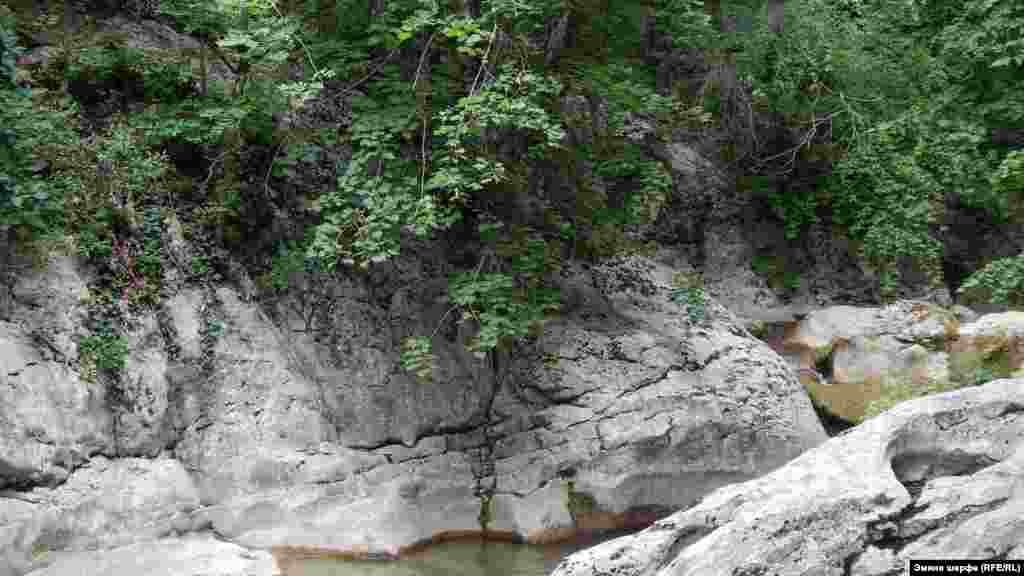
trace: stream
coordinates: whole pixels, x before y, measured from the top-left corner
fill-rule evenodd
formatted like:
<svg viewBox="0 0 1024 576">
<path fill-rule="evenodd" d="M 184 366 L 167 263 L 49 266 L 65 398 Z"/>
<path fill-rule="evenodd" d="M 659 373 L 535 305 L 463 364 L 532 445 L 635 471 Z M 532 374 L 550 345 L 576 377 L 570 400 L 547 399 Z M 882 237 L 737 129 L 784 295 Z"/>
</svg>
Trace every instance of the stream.
<svg viewBox="0 0 1024 576">
<path fill-rule="evenodd" d="M 309 559 L 297 560 L 286 568 L 286 576 L 547 576 L 563 558 L 577 551 L 630 532 L 617 532 L 561 544 L 545 545 L 530 545 L 499 541 L 466 540 L 445 542 L 429 546 L 397 561 L 350 561 L 319 559 Z"/>
</svg>

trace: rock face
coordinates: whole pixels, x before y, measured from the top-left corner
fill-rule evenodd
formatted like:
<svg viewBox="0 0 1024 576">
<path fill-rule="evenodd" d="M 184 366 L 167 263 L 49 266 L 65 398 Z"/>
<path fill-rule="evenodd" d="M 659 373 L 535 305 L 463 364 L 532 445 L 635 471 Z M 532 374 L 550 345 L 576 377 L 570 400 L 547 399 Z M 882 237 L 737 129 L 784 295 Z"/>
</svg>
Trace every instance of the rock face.
<svg viewBox="0 0 1024 576">
<path fill-rule="evenodd" d="M 43 271 L 24 275 L 12 290 L 13 305 L 10 312 L 0 324 L 0 489 L 65 481 L 72 470 L 97 453 L 112 454 L 113 442 L 105 389 L 80 377 L 73 364 L 78 355 L 75 341 L 77 317 L 81 310 L 80 299 L 86 292 L 86 281 L 79 276 L 70 259 L 58 259 Z"/>
<path fill-rule="evenodd" d="M 1005 379 L 977 387 L 911 400 L 808 452 L 764 477 L 718 489 L 696 506 L 663 519 L 639 534 L 613 540 L 571 556 L 560 564 L 552 576 L 637 575 L 703 576 L 770 573 L 780 576 L 804 574 L 875 576 L 902 575 L 908 558 L 1024 558 L 1024 380 Z"/>
<path fill-rule="evenodd" d="M 563 288 L 577 304 L 573 312 L 547 327 L 533 350 L 519 353 L 511 390 L 520 397 L 499 396 L 493 409 L 500 414 L 515 414 L 524 400 L 534 405 L 532 429 L 517 431 L 495 444 L 497 484 L 494 500 L 496 528 L 511 529 L 536 541 L 554 537 L 573 520 L 576 527 L 619 527 L 630 524 L 633 515 L 656 514 L 687 505 L 712 488 L 769 471 L 822 440 L 820 424 L 803 399 L 803 392 L 781 360 L 748 336 L 725 310 L 708 299 L 705 321 L 694 321 L 665 295 L 673 270 L 639 257 L 594 269 Z M 559 506 L 568 491 L 569 507 Z"/>
<path fill-rule="evenodd" d="M 570 268 L 564 278 L 565 314 L 513 353 L 481 359 L 464 352 L 471 333 L 452 322 L 433 337 L 437 363 L 431 381 L 417 381 L 398 366 L 397 355 L 403 336 L 430 333 L 445 320 L 444 283 L 430 281 L 422 259 L 408 258 L 388 274 L 362 283 L 339 276 L 319 285 L 331 302 L 312 319 L 299 314 L 301 293 L 264 309 L 233 287 L 192 284 L 169 269 L 165 281 L 170 297 L 159 311 L 133 320 L 125 331 L 130 350 L 117 382 L 80 376 L 75 328 L 58 326 L 63 314 L 82 314 L 81 306 L 54 297 L 27 308 L 16 303 L 0 334 L 5 349 L 0 417 L 5 423 L 0 451 L 5 492 L 0 492 L 0 564 L 13 574 L 60 574 L 76 565 L 86 574 L 108 573 L 96 548 L 134 557 L 223 558 L 232 567 L 237 554 L 217 544 L 187 544 L 176 536 L 210 532 L 243 547 L 284 551 L 311 547 L 360 555 L 389 555 L 434 537 L 485 530 L 544 542 L 584 531 L 642 525 L 692 503 L 717 486 L 765 474 L 826 439 L 805 393 L 782 359 L 742 329 L 728 312 L 709 298 L 699 319 L 671 299 L 673 269 L 643 257 L 628 258 L 590 269 Z M 46 271 L 25 280 L 41 291 L 86 284 L 68 259 L 55 257 Z M 49 317 L 54 360 L 26 328 Z"/>
</svg>

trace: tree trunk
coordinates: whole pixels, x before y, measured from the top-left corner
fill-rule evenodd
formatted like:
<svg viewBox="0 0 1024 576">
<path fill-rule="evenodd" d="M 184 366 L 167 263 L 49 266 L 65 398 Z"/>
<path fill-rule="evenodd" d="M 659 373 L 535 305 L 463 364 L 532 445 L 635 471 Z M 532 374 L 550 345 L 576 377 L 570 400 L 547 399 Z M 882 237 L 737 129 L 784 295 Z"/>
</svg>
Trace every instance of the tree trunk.
<svg viewBox="0 0 1024 576">
<path fill-rule="evenodd" d="M 448 39 L 445 57 L 447 68 L 448 93 L 453 102 L 466 93 L 468 87 L 466 79 L 467 75 L 465 58 L 463 54 L 458 51 L 458 41 L 454 39 Z M 462 15 L 466 9 L 464 0 L 449 0 L 448 5 L 449 15 Z"/>
<path fill-rule="evenodd" d="M 722 4 L 721 0 L 705 0 L 705 11 L 711 16 L 714 29 L 722 34 L 726 42 L 720 47 L 713 69 L 712 76 L 717 88 L 719 99 L 719 116 L 723 124 L 729 124 L 736 111 L 736 93 L 738 82 L 735 60 L 730 41 L 735 29 L 735 22 L 723 14 Z"/>
<path fill-rule="evenodd" d="M 368 12 L 369 20 L 372 24 L 372 22 L 383 13 L 386 5 L 386 0 L 370 0 L 368 3 Z"/>
<path fill-rule="evenodd" d="M 201 96 L 205 97 L 208 93 L 208 61 L 207 46 L 205 42 L 200 42 L 200 88 Z"/>
<path fill-rule="evenodd" d="M 776 35 L 780 35 L 784 30 L 784 0 L 767 0 L 767 13 L 769 29 Z"/>
<path fill-rule="evenodd" d="M 318 25 L 319 33 L 323 35 L 334 36 L 337 31 L 337 0 L 317 0 L 318 20 Z"/>
<path fill-rule="evenodd" d="M 70 61 L 71 53 L 70 55 L 72 41 L 73 19 L 74 16 L 71 1 L 65 0 L 63 7 L 62 25 L 63 27 L 62 41 L 63 47 L 63 56 L 66 62 Z M 68 82 L 67 75 L 63 75 L 61 93 L 67 93 L 68 87 Z"/>
<path fill-rule="evenodd" d="M 555 22 L 547 43 L 545 57 L 545 66 L 550 68 L 555 62 L 560 52 L 565 49 L 571 11 L 566 10 Z"/>
</svg>

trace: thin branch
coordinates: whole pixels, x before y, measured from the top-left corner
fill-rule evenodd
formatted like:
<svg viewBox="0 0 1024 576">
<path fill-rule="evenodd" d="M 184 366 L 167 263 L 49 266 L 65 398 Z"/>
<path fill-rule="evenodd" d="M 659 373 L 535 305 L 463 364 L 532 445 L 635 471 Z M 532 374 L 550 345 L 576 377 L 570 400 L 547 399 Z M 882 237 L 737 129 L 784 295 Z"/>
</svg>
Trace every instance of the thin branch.
<svg viewBox="0 0 1024 576">
<path fill-rule="evenodd" d="M 286 133 L 285 137 L 275 151 L 267 170 L 264 181 L 265 196 L 268 200 L 270 196 L 269 191 L 269 180 L 273 166 L 281 150 L 287 142 L 289 133 Z"/>
<path fill-rule="evenodd" d="M 492 46 L 497 35 L 497 22 L 495 22 L 487 48 L 484 55 L 470 91 L 469 96 L 473 95 L 475 91 L 481 75 L 488 62 L 488 58 Z"/>
<path fill-rule="evenodd" d="M 474 271 L 473 282 L 474 284 L 476 282 L 480 272 L 489 255 L 489 252 L 485 252 L 482 256 L 476 270 Z M 467 306 L 466 308 L 469 313 L 478 323 L 481 322 L 478 315 L 476 313 L 471 307 Z"/>
<path fill-rule="evenodd" d="M 437 333 L 444 324 L 444 322 L 448 315 L 457 308 L 457 306 L 453 306 L 448 308 L 448 309 L 439 321 L 433 332 L 431 334 L 429 338 L 432 340 Z"/>
<path fill-rule="evenodd" d="M 423 111 L 421 141 L 421 166 L 419 182 L 420 192 L 422 198 L 424 188 L 426 169 L 426 145 L 428 121 L 426 110 Z M 437 33 L 436 29 L 429 38 L 424 48 L 419 61 L 412 86 L 413 93 L 415 93 L 422 68 L 428 54 L 429 54 L 432 43 Z"/>
<path fill-rule="evenodd" d="M 373 77 L 376 73 L 380 71 L 383 67 L 400 48 L 396 46 L 379 64 L 364 77 L 342 91 L 339 96 L 344 96 L 349 94 L 355 90 L 358 87 Z"/>
<path fill-rule="evenodd" d="M 303 49 L 314 72 L 314 79 L 318 79 L 320 77 L 321 73 L 312 57 L 312 53 L 303 40 L 300 34 L 296 34 L 295 37 Z M 272 0 L 269 3 L 280 18 L 285 19 L 284 15 L 277 5 L 277 3 Z"/>
<path fill-rule="evenodd" d="M 204 191 L 212 177 L 217 164 L 222 161 L 231 150 L 226 150 L 212 161 L 209 170 L 208 175 L 201 184 L 200 186 Z"/>
<path fill-rule="evenodd" d="M 788 160 L 783 165 L 782 171 L 773 175 L 781 175 L 790 172 L 795 162 L 799 150 L 810 144 L 817 133 L 819 127 L 827 122 L 831 126 L 831 119 L 844 111 L 836 111 L 820 119 L 816 119 L 812 117 L 812 124 L 811 126 L 797 145 L 780 153 L 764 158 L 756 159 L 757 163 L 762 166 L 775 159 L 788 156 Z"/>
<path fill-rule="evenodd" d="M 436 29 L 429 38 L 425 46 L 421 55 L 412 86 L 412 90 L 415 92 L 422 67 L 430 49 L 432 43 L 437 33 Z"/>
<path fill-rule="evenodd" d="M 425 116 L 422 121 L 421 144 L 421 160 L 420 183 L 420 197 L 423 197 L 425 182 L 425 177 L 427 169 L 426 148 L 428 121 Z"/>
<path fill-rule="evenodd" d="M 235 67 L 212 39 L 204 36 L 203 41 L 228 68 L 234 75 L 238 76 L 240 72 L 240 67 Z"/>
</svg>

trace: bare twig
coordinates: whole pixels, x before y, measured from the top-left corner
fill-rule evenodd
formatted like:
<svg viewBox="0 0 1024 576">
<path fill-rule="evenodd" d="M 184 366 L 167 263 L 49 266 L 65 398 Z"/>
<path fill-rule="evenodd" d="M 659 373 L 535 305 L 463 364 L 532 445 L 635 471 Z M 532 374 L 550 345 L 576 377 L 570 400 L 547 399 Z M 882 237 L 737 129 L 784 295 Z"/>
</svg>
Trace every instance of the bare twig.
<svg viewBox="0 0 1024 576">
<path fill-rule="evenodd" d="M 482 72 L 486 68 L 491 48 L 497 35 L 498 28 L 497 27 L 497 22 L 495 22 L 487 48 L 484 55 L 470 91 L 469 96 L 473 95 L 475 91 Z"/>
<path fill-rule="evenodd" d="M 762 167 L 772 160 L 788 156 L 788 160 L 784 162 L 782 171 L 774 174 L 779 175 L 785 174 L 791 171 L 796 159 L 799 150 L 809 145 L 817 134 L 819 127 L 828 123 L 831 129 L 832 118 L 845 111 L 839 110 L 819 119 L 812 116 L 811 126 L 801 139 L 797 145 L 782 152 L 768 157 L 755 159 L 759 166 Z"/>
<path fill-rule="evenodd" d="M 420 184 L 420 194 L 422 197 L 425 180 L 426 168 L 426 146 L 428 119 L 425 109 L 423 112 L 421 142 L 421 166 L 419 182 Z M 437 33 L 436 29 L 429 38 L 424 48 L 419 61 L 412 86 L 413 93 L 416 90 L 422 67 L 429 53 L 433 41 Z"/>
<path fill-rule="evenodd" d="M 358 87 L 373 77 L 376 73 L 380 71 L 383 67 L 400 48 L 396 46 L 381 62 L 364 77 L 348 87 L 341 92 L 339 96 L 345 96 L 351 93 Z"/>
<path fill-rule="evenodd" d="M 269 180 L 273 166 L 281 150 L 287 142 L 288 138 L 287 132 L 285 137 L 275 151 L 267 170 L 264 181 L 264 186 L 265 198 L 270 199 L 269 186 Z"/>
<path fill-rule="evenodd" d="M 437 33 L 436 29 L 429 38 L 421 54 L 412 86 L 412 90 L 415 92 L 420 74 L 426 57 L 429 53 L 432 43 Z"/>
<path fill-rule="evenodd" d="M 200 186 L 204 191 L 212 177 L 217 164 L 222 161 L 232 150 L 226 150 L 212 161 L 208 173 L 208 175 L 201 184 Z"/>
</svg>

